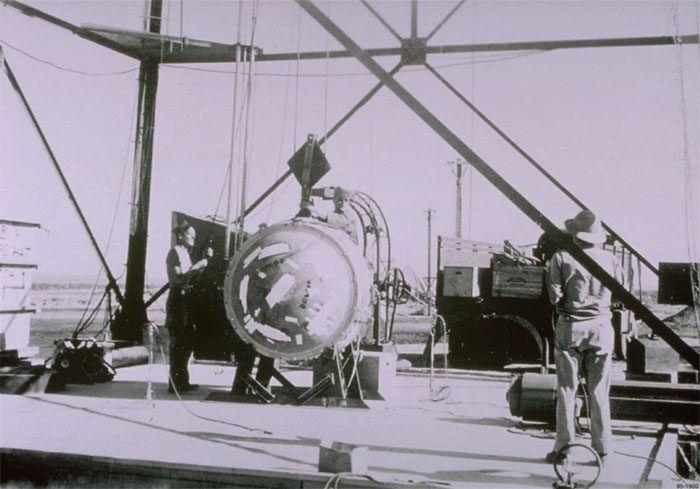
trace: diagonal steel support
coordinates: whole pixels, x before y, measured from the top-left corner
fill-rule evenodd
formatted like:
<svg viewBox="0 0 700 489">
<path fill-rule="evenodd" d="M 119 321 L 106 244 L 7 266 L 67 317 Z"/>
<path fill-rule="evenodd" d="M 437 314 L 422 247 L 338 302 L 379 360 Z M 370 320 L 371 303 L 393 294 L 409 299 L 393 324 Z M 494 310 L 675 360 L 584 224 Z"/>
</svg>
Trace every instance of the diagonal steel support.
<svg viewBox="0 0 700 489">
<path fill-rule="evenodd" d="M 435 27 L 425 38 L 426 42 L 434 36 L 444 25 L 461 7 L 467 0 L 460 0 L 448 13 Z"/>
<path fill-rule="evenodd" d="M 360 2 L 369 12 L 373 14 L 386 29 L 396 38 L 400 41 L 402 41 L 402 38 L 398 32 L 389 24 L 387 20 L 382 17 L 377 10 L 372 7 L 368 0 L 360 0 Z"/>
<path fill-rule="evenodd" d="M 57 17 L 51 15 L 43 11 L 16 0 L 2 0 L 2 4 L 16 9 L 28 16 L 37 18 L 67 30 L 83 38 L 132 58 L 140 60 L 142 57 L 140 53 L 125 46 L 94 33 L 89 30 L 77 26 Z"/>
<path fill-rule="evenodd" d="M 425 65 L 428 70 L 483 121 L 544 176 L 571 200 L 584 210 L 589 208 L 582 202 L 553 176 L 498 127 L 491 120 L 463 95 L 433 67 L 426 62 Z M 606 231 L 652 271 L 652 272 L 658 276 L 658 269 L 610 227 L 605 223 L 601 221 L 602 225 Z"/>
<path fill-rule="evenodd" d="M 318 145 L 323 144 L 336 132 L 363 106 L 385 85 L 385 81 L 380 81 L 371 89 L 318 141 Z M 278 188 L 283 182 L 293 174 L 292 170 L 288 169 L 253 202 L 245 210 L 245 216 L 247 216 Z M 166 283 L 154 294 L 145 302 L 145 309 L 149 307 L 169 289 L 169 283 Z M 400 61 L 387 75 L 392 78 L 404 65 Z"/>
<path fill-rule="evenodd" d="M 566 239 L 566 235 L 530 202 L 503 178 L 423 105 L 366 53 L 343 31 L 309 0 L 296 0 L 299 5 L 350 52 L 412 110 L 450 146 L 465 159 L 516 206 L 541 228 L 557 238 L 561 246 L 565 249 L 631 310 L 657 334 L 662 338 L 696 369 L 700 369 L 700 355 L 665 324 L 621 284 L 611 276 L 594 260 L 572 242 Z"/>
<path fill-rule="evenodd" d="M 347 112 L 323 137 L 319 139 L 318 144 L 322 145 L 338 130 L 363 106 L 385 85 L 385 81 L 380 81 Z M 288 178 L 292 175 L 292 170 L 290 168 L 283 174 L 249 206 L 245 210 L 245 216 L 249 215 L 257 207 Z M 403 64 L 399 62 L 388 74 L 391 78 L 400 70 Z"/>
<path fill-rule="evenodd" d="M 120 305 L 124 303 L 124 298 L 113 274 L 102 252 L 82 210 L 59 163 L 24 94 L 11 68 L 2 55 L 2 51 L 0 48 L 0 58 L 3 63 L 7 77 L 13 87 L 17 93 L 23 106 L 47 153 L 52 164 L 58 175 L 79 218 L 82 225 L 88 236 L 93 247 L 96 252 L 108 279 L 109 286 L 114 292 Z"/>
<path fill-rule="evenodd" d="M 416 38 L 418 29 L 418 0 L 411 0 L 411 38 Z"/>
</svg>

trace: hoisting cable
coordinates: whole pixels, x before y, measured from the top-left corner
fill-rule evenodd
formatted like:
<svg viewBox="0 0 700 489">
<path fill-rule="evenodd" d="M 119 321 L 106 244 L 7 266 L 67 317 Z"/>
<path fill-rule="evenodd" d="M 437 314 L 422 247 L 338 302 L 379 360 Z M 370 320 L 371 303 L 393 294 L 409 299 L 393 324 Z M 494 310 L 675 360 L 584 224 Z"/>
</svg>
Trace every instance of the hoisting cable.
<svg viewBox="0 0 700 489">
<path fill-rule="evenodd" d="M 226 226 L 224 252 L 224 260 L 228 259 L 230 254 L 231 216 L 232 195 L 233 181 L 233 166 L 235 157 L 236 123 L 236 119 L 238 111 L 239 74 L 239 70 L 241 59 L 241 25 L 243 9 L 243 1 L 239 2 L 237 33 L 237 37 L 235 51 L 235 67 L 233 97 L 230 149 L 227 176 Z M 253 49 L 251 45 L 250 49 Z"/>
<path fill-rule="evenodd" d="M 250 130 L 250 112 L 251 106 L 254 100 L 254 86 L 255 60 L 256 52 L 252 47 L 254 44 L 257 19 L 257 11 L 259 4 L 259 0 L 256 0 L 253 5 L 251 16 L 251 29 L 250 48 L 248 54 L 248 64 L 247 95 L 245 105 L 244 139 L 243 144 L 243 164 L 241 173 L 240 202 L 239 206 L 240 212 L 237 222 L 238 231 L 236 248 L 241 247 L 246 214 L 246 198 L 248 179 L 248 170 L 252 153 L 250 139 L 252 136 Z"/>
<path fill-rule="evenodd" d="M 326 50 L 325 65 L 324 88 L 324 111 L 323 115 L 324 119 L 324 133 L 327 133 L 328 127 L 328 106 L 329 84 L 329 43 L 330 35 L 327 30 L 325 33 L 325 46 Z M 323 146 L 324 152 L 328 157 L 328 151 L 327 138 Z M 325 5 L 330 15 L 331 2 Z"/>
<path fill-rule="evenodd" d="M 381 79 L 378 83 L 344 115 L 322 138 L 317 141 L 322 145 L 325 140 L 329 138 L 339 129 L 386 84 Z M 292 170 L 288 169 L 272 184 L 252 203 L 248 206 L 242 214 L 245 218 L 256 208 L 293 174 Z M 147 308 L 168 290 L 170 284 L 166 283 L 152 296 L 145 302 L 145 307 Z M 404 63 L 400 62 L 388 73 L 393 77 L 402 67 Z"/>
<path fill-rule="evenodd" d="M 134 133 L 134 124 L 132 124 L 129 133 L 127 141 L 127 149 L 121 171 L 119 186 L 117 194 L 117 202 L 112 217 L 111 223 L 105 246 L 105 253 L 108 253 L 111 245 L 114 230 L 122 196 L 128 163 L 132 145 L 131 141 Z M 79 326 L 84 319 L 88 311 L 93 299 L 103 272 L 101 267 L 96 278 L 85 308 L 78 322 Z M 137 104 L 138 97 L 135 95 L 133 105 L 131 121 L 135 121 Z"/>
<path fill-rule="evenodd" d="M 372 89 L 349 110 L 323 137 L 318 140 L 318 144 L 321 145 L 329 138 L 363 106 L 386 84 L 380 80 Z M 244 216 L 247 216 L 256 208 L 289 177 L 293 172 L 290 168 L 283 174 L 247 208 L 245 209 Z M 392 76 L 396 74 L 404 64 L 400 62 L 388 73 Z"/>
<path fill-rule="evenodd" d="M 109 285 L 114 292 L 120 305 L 124 302 L 124 298 L 90 227 L 60 165 L 49 144 L 10 66 L 0 50 L 0 57 L 2 60 L 6 75 L 11 84 L 17 93 L 30 119 L 32 124 L 38 135 L 62 183 L 86 233 L 87 233 L 93 247 L 96 252 L 108 278 Z"/>
<path fill-rule="evenodd" d="M 429 71 L 459 99 L 466 105 L 485 123 L 503 139 L 518 153 L 524 158 L 563 193 L 582 209 L 586 210 L 589 208 L 584 204 L 548 172 L 516 143 L 501 130 L 473 104 L 465 97 L 434 68 L 426 62 L 424 64 Z M 647 266 L 654 274 L 658 275 L 658 269 L 634 248 L 605 223 L 601 221 L 603 228 L 616 240 L 625 247 Z"/>
<path fill-rule="evenodd" d="M 684 182 L 685 218 L 686 242 L 689 266 L 689 278 L 691 286 L 692 300 L 697 331 L 700 335 L 700 268 L 697 255 L 696 210 L 693 184 L 698 182 L 698 176 L 693 177 L 693 169 L 691 164 L 688 137 L 688 130 L 687 103 L 685 93 L 685 72 L 683 61 L 682 43 L 680 39 L 680 26 L 677 0 L 671 7 L 674 26 L 675 30 L 674 37 L 676 52 L 679 89 L 679 100 L 683 141 L 683 165 L 685 177 Z"/>
<path fill-rule="evenodd" d="M 282 160 L 282 156 L 284 149 L 284 144 L 286 140 L 289 108 L 290 77 L 285 77 L 285 87 L 283 107 L 281 135 L 275 170 L 275 177 L 279 177 Z M 271 219 L 272 210 L 276 202 L 277 196 L 274 196 L 271 200 L 265 222 Z M 296 32 L 298 37 L 300 34 L 299 25 L 301 10 L 297 4 L 296 6 L 298 12 L 297 23 L 297 28 Z M 291 46 L 294 39 L 295 30 L 290 30 L 290 34 L 289 45 Z M 297 41 L 297 70 L 300 62 L 298 58 L 299 51 L 298 40 Z M 287 61 L 287 71 L 291 69 L 292 58 Z M 295 139 L 292 142 L 292 152 L 294 151 Z M 296 137 L 296 124 L 294 130 L 294 138 Z M 298 93 L 295 100 L 298 104 Z M 295 117 L 297 108 L 295 106 Z M 298 77 L 297 82 L 298 85 Z"/>
</svg>

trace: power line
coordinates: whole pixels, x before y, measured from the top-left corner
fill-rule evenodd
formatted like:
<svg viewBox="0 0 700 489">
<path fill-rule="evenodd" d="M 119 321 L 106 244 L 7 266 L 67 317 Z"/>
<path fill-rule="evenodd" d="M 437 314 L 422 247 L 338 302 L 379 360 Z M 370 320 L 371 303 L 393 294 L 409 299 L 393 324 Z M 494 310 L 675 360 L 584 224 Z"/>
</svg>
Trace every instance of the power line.
<svg viewBox="0 0 700 489">
<path fill-rule="evenodd" d="M 13 45 L 2 39 L 0 39 L 0 43 L 7 47 L 24 55 L 37 62 L 48 65 L 58 70 L 82 75 L 87 76 L 114 76 L 128 74 L 139 70 L 139 66 L 134 68 L 122 71 L 112 72 L 87 72 L 80 70 L 65 67 L 44 59 L 35 56 Z"/>
</svg>

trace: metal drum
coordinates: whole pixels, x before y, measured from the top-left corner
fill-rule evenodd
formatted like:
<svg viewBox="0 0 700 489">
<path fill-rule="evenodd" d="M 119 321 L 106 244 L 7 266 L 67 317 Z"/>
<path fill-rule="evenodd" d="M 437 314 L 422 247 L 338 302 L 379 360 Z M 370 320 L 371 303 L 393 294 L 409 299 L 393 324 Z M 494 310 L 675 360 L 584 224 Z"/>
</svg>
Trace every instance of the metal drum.
<svg viewBox="0 0 700 489">
<path fill-rule="evenodd" d="M 229 321 L 242 339 L 251 344 L 259 354 L 272 358 L 290 360 L 315 358 L 327 347 L 342 348 L 362 333 L 371 319 L 372 272 L 360 249 L 344 232 L 313 219 L 294 219 L 263 228 L 247 240 L 229 264 L 224 285 L 224 300 Z"/>
</svg>

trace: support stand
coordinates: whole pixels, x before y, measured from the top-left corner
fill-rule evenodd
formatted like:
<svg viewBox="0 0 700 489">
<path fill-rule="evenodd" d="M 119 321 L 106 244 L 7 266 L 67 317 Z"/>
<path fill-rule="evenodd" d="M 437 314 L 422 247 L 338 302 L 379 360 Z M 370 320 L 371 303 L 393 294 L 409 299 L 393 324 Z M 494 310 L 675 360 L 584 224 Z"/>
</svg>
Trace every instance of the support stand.
<svg viewBox="0 0 700 489">
<path fill-rule="evenodd" d="M 314 370 L 315 381 L 310 388 L 297 387 L 279 370 L 274 359 L 260 355 L 251 348 L 240 356 L 230 395 L 251 399 L 268 404 L 282 404 L 305 405 L 317 401 L 322 394 L 329 394 L 319 401 L 323 405 L 353 406 L 362 405 L 362 393 L 357 372 L 356 360 L 352 350 L 349 346 L 343 351 L 329 350 L 316 360 L 317 364 Z M 269 386 L 272 377 L 280 383 L 281 387 L 273 389 Z M 332 387 L 336 387 L 335 392 L 329 393 Z"/>
</svg>

